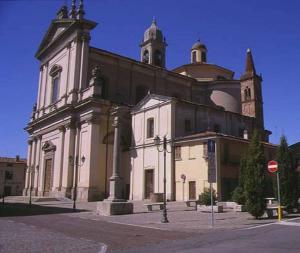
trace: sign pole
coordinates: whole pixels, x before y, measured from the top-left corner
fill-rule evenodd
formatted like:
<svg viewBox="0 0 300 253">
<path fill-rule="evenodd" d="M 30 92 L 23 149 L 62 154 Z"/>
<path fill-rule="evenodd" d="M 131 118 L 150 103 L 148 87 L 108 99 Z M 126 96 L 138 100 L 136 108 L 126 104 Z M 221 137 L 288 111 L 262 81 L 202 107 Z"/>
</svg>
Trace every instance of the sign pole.
<svg viewBox="0 0 300 253">
<path fill-rule="evenodd" d="M 213 192 L 213 188 L 212 184 L 217 182 L 216 175 L 216 144 L 215 140 L 208 140 L 207 146 L 208 152 L 208 181 L 210 184 L 211 210 L 211 226 L 213 229 L 214 225 L 214 207 Z"/>
<path fill-rule="evenodd" d="M 211 226 L 214 227 L 214 212 L 213 203 L 214 205 L 213 200 L 213 190 L 212 183 L 210 183 L 210 187 L 211 199 Z"/>
<path fill-rule="evenodd" d="M 281 221 L 282 217 L 281 209 L 281 205 L 280 190 L 280 182 L 279 175 L 279 171 L 277 171 L 277 182 L 278 198 L 278 221 Z"/>
<path fill-rule="evenodd" d="M 281 221 L 282 217 L 281 206 L 280 189 L 280 183 L 279 174 L 278 165 L 277 161 L 273 160 L 272 160 L 268 162 L 268 171 L 271 173 L 276 173 L 277 177 L 277 182 L 278 198 L 278 221 Z"/>
</svg>

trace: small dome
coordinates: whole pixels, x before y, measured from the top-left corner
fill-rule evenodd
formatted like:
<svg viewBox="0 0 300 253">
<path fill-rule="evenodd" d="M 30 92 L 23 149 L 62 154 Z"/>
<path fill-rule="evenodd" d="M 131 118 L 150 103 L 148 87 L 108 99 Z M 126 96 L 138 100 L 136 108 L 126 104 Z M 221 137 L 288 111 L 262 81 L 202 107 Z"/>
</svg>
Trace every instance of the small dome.
<svg viewBox="0 0 300 253">
<path fill-rule="evenodd" d="M 163 41 L 163 35 L 161 31 L 161 30 L 158 29 L 155 18 L 152 22 L 151 26 L 144 32 L 144 41 L 146 41 L 150 39 L 154 39 L 156 40 Z"/>
<path fill-rule="evenodd" d="M 197 41 L 197 42 L 193 44 L 192 49 L 192 50 L 197 49 L 205 49 L 206 50 L 207 49 L 205 45 L 204 44 L 200 42 L 200 40 Z"/>
</svg>

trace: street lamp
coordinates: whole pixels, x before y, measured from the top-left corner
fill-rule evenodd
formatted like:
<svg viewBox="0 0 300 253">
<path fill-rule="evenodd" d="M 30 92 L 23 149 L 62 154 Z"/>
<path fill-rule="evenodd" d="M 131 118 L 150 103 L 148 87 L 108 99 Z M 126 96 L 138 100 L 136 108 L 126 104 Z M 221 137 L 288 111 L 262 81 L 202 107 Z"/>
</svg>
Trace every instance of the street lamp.
<svg viewBox="0 0 300 253">
<path fill-rule="evenodd" d="M 158 152 L 163 152 L 164 158 L 164 179 L 163 177 L 164 190 L 163 197 L 164 195 L 163 202 L 163 216 L 161 222 L 163 223 L 167 223 L 169 222 L 167 217 L 166 200 L 166 153 L 170 153 L 172 152 L 172 150 L 169 152 L 167 149 L 167 139 L 165 135 L 163 138 L 162 143 L 163 145 L 161 150 L 160 148 L 161 140 L 158 135 L 154 138 L 154 144 L 156 145 Z"/>
<path fill-rule="evenodd" d="M 2 204 L 6 203 L 5 202 L 5 191 L 6 177 L 6 172 L 4 169 L 3 173 L 4 177 L 3 189 Z"/>
<path fill-rule="evenodd" d="M 73 210 L 75 213 L 76 209 L 77 192 L 77 185 L 78 171 L 78 167 L 84 166 L 83 165 L 84 163 L 86 158 L 83 155 L 81 158 L 81 164 L 79 164 L 78 157 L 78 155 L 76 155 L 75 159 L 75 163 L 73 156 L 69 156 L 69 161 L 72 166 L 76 165 L 75 166 L 75 173 L 74 184 L 73 201 Z"/>
</svg>

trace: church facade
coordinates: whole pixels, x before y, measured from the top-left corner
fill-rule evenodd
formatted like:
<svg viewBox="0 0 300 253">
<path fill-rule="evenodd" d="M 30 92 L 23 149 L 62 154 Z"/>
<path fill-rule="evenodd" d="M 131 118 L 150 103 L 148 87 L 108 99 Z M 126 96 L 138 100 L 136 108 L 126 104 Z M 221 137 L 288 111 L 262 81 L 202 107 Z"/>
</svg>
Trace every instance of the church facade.
<svg viewBox="0 0 300 253">
<path fill-rule="evenodd" d="M 56 19 L 52 21 L 35 55 L 40 62 L 40 70 L 37 99 L 30 121 L 25 129 L 29 134 L 26 179 L 23 195 L 49 196 L 70 198 L 76 194 L 78 199 L 90 201 L 105 199 L 108 195 L 114 152 L 114 118 L 111 113 L 116 106 L 126 108 L 127 112 L 122 119 L 122 131 L 120 145 L 122 153 L 120 158 L 123 196 L 133 200 L 141 200 L 149 198 L 151 193 L 163 191 L 162 154 L 158 152 L 154 144 L 154 139 L 157 135 L 162 139 L 165 135 L 171 144 L 167 159 L 167 197 L 173 200 L 181 200 L 194 197 L 183 195 L 179 175 L 186 173 L 194 183 L 188 183 L 196 195 L 207 185 L 198 183 L 207 180 L 206 172 L 197 177 L 197 165 L 202 171 L 207 171 L 207 163 L 203 154 L 208 138 L 220 139 L 219 145 L 232 140 L 246 146 L 254 129 L 258 130 L 266 148 L 272 151 L 275 147 L 267 142 L 270 132 L 264 129 L 262 90 L 261 88 L 262 78 L 256 72 L 251 51 L 247 51 L 245 72 L 239 79 L 235 79 L 233 71 L 207 62 L 207 47 L 198 41 L 191 47 L 191 62 L 172 70 L 165 69 L 167 43 L 155 20 L 144 33 L 141 49 L 141 60 L 137 61 L 90 45 L 90 31 L 96 27 L 96 22 L 85 19 L 84 2 L 80 1 L 78 7 L 73 0 L 70 10 L 64 5 L 58 12 Z M 186 163 L 178 158 L 179 147 L 184 151 L 192 143 L 195 148 L 194 159 L 190 159 Z M 214 187 L 220 191 L 218 196 L 223 196 L 221 190 L 226 183 L 220 176 L 226 173 L 226 169 L 218 165 L 219 180 Z M 232 169 L 231 178 L 237 178 L 238 164 Z M 191 165 L 191 161 L 200 156 L 204 159 Z M 185 173 L 189 166 L 194 168 Z"/>
</svg>

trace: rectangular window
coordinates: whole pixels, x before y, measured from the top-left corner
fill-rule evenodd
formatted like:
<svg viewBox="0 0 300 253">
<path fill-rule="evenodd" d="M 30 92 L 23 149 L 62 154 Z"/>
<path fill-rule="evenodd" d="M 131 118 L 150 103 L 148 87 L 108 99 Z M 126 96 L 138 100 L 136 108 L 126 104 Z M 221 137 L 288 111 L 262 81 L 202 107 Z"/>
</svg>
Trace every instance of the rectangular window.
<svg viewBox="0 0 300 253">
<path fill-rule="evenodd" d="M 185 123 L 184 121 L 185 127 L 185 133 L 190 133 L 191 131 L 191 121 L 189 119 L 185 119 Z"/>
<path fill-rule="evenodd" d="M 154 136 L 154 118 L 151 118 L 147 119 L 147 138 L 153 138 Z"/>
<path fill-rule="evenodd" d="M 175 160 L 181 160 L 181 148 L 182 147 L 179 146 L 175 147 Z"/>
<path fill-rule="evenodd" d="M 195 159 L 196 157 L 196 152 L 195 151 L 196 149 L 194 145 L 190 145 L 192 146 L 189 146 L 189 159 Z"/>
<path fill-rule="evenodd" d="M 58 99 L 59 91 L 59 77 L 57 76 L 55 77 L 53 77 L 52 82 L 52 92 L 51 103 L 55 103 Z"/>
<path fill-rule="evenodd" d="M 5 180 L 12 180 L 13 178 L 13 172 L 9 171 L 5 171 Z"/>
</svg>

